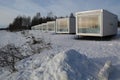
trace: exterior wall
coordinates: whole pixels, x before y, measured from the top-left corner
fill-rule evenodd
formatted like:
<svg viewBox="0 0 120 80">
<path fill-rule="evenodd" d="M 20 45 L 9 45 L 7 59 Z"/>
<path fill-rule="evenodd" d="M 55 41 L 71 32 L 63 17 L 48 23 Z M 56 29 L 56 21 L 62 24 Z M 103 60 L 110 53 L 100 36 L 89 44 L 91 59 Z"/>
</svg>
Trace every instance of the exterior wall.
<svg viewBox="0 0 120 80">
<path fill-rule="evenodd" d="M 69 22 L 70 26 L 69 32 L 71 33 L 75 33 L 76 31 L 76 26 L 74 25 L 76 25 L 75 21 L 75 17 L 71 18 L 70 19 L 70 24 Z"/>
<path fill-rule="evenodd" d="M 61 19 L 56 19 L 56 33 L 69 33 L 69 23 L 69 18 L 59 18 Z M 62 25 L 61 22 L 62 21 L 65 20 L 67 21 L 67 28 L 68 30 L 66 31 L 59 31 L 60 28 L 61 30 L 63 26 L 60 25 Z"/>
<path fill-rule="evenodd" d="M 118 27 L 117 23 L 118 21 L 117 16 L 105 10 L 103 10 L 103 36 L 116 35 L 117 33 L 117 27 Z"/>
</svg>

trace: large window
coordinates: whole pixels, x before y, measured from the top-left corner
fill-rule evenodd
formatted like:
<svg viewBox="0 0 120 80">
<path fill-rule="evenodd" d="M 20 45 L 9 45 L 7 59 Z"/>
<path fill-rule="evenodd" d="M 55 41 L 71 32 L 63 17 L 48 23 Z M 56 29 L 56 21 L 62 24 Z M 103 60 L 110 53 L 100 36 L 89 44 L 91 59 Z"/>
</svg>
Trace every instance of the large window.
<svg viewBox="0 0 120 80">
<path fill-rule="evenodd" d="M 79 14 L 77 23 L 78 25 L 78 33 L 100 33 L 100 16 L 98 15 L 80 15 Z"/>
<path fill-rule="evenodd" d="M 42 26 L 40 24 L 39 26 L 39 30 L 42 30 Z"/>
<path fill-rule="evenodd" d="M 43 25 L 43 31 L 46 31 L 47 30 L 47 26 L 45 25 Z"/>
<path fill-rule="evenodd" d="M 58 20 L 57 25 L 57 31 L 60 32 L 68 32 L 68 19 L 60 19 L 62 20 Z"/>
<path fill-rule="evenodd" d="M 42 30 L 42 26 L 40 26 L 40 30 Z"/>
<path fill-rule="evenodd" d="M 54 31 L 55 25 L 55 23 L 48 23 L 48 30 L 50 31 Z"/>
</svg>

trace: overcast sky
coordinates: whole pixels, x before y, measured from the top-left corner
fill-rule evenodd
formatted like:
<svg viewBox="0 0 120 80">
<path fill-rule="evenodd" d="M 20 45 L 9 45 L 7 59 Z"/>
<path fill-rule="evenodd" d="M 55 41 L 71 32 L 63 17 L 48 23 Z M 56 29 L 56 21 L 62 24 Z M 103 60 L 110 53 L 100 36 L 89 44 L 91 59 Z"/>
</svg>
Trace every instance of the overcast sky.
<svg viewBox="0 0 120 80">
<path fill-rule="evenodd" d="M 74 13 L 76 12 L 88 10 L 99 9 L 105 9 L 109 11 L 118 15 L 120 19 L 120 0 L 0 0 L 0 27 L 3 26 L 1 27 L 5 26 L 4 27 L 13 21 L 13 20 L 17 15 L 21 15 L 32 16 L 36 14 L 38 12 L 40 12 L 42 16 L 46 16 L 48 12 L 52 11 L 54 14 L 55 15 L 60 16 L 64 16 L 68 15 L 72 12 Z"/>
</svg>

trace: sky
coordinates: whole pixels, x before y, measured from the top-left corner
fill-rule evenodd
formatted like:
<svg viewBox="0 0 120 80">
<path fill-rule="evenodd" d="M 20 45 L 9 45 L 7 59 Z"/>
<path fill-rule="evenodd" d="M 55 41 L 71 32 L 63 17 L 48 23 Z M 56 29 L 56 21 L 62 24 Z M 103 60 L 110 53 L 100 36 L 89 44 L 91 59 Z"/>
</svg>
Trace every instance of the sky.
<svg viewBox="0 0 120 80">
<path fill-rule="evenodd" d="M 75 14 L 77 12 L 89 10 L 100 9 L 105 9 L 117 15 L 118 15 L 118 16 L 120 20 L 120 0 L 0 0 L 0 28 L 3 27 L 5 27 L 11 23 L 16 16 L 20 15 L 24 15 L 33 17 L 37 12 L 40 12 L 42 16 L 46 16 L 48 12 L 51 12 L 52 11 L 54 15 L 59 16 L 66 16 L 70 14 L 71 12 Z"/>
</svg>

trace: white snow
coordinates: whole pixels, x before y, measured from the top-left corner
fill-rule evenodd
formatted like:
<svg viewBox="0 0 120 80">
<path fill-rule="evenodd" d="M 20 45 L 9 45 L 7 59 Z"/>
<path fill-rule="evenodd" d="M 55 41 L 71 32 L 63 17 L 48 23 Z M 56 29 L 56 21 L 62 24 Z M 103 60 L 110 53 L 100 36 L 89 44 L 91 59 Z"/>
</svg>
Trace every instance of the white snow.
<svg viewBox="0 0 120 80">
<path fill-rule="evenodd" d="M 2 47 L 6 45 L 7 44 L 11 44 L 12 43 L 18 46 L 19 46 L 23 45 L 26 41 L 27 40 L 23 37 L 22 37 L 21 33 L 17 32 L 12 32 L 14 33 L 5 31 L 0 31 L 0 47 Z"/>
<path fill-rule="evenodd" d="M 98 74 L 99 79 L 102 80 L 108 80 L 109 76 L 109 74 L 112 68 L 111 65 L 111 61 L 107 61 L 104 66 L 100 71 Z"/>
<path fill-rule="evenodd" d="M 50 32 L 42 32 L 38 30 L 33 30 L 29 31 L 29 33 L 38 38 L 42 38 L 43 39 L 47 42 L 50 42 L 52 46 L 52 48 L 48 50 L 44 50 L 39 54 L 32 55 L 31 57 L 27 58 L 16 63 L 16 69 L 19 71 L 17 72 L 11 73 L 8 71 L 5 73 L 4 74 L 1 70 L 0 73 L 0 80 L 98 80 L 98 74 L 101 69 L 106 61 L 111 61 L 112 64 L 114 68 L 111 73 L 107 72 L 106 74 L 110 74 L 106 77 L 108 78 L 109 76 L 109 80 L 120 80 L 119 73 L 120 75 L 120 53 L 119 55 L 120 49 L 120 28 L 117 36 L 113 39 L 109 41 L 103 41 L 87 40 L 75 39 L 76 36 L 75 35 L 67 34 L 57 34 Z M 0 31 L 0 48 L 6 45 L 7 44 L 13 43 L 14 44 L 17 46 L 23 46 L 23 54 L 27 54 L 31 53 L 30 48 L 29 50 L 29 45 L 25 45 L 26 42 L 30 40 L 29 39 L 25 37 L 30 35 L 22 35 L 21 32 L 13 32 Z M 9 77 L 8 75 L 9 73 Z"/>
<path fill-rule="evenodd" d="M 44 62 L 38 63 L 42 65 L 37 66 L 36 64 L 36 67 L 34 62 L 29 63 L 31 60 L 31 58 L 29 58 L 28 62 L 24 62 L 24 61 L 21 63 L 20 62 L 21 66 L 26 66 L 21 64 L 26 64 L 27 64 L 27 68 L 29 69 L 23 68 L 25 69 L 21 69 L 21 67 L 18 67 L 19 72 L 14 73 L 9 76 L 3 80 L 89 80 L 87 79 L 91 80 L 95 80 L 93 79 L 97 80 L 97 75 L 95 74 L 97 74 L 99 70 L 99 66 L 98 66 L 93 62 L 92 62 L 84 55 L 83 55 L 76 51 L 71 49 L 72 50 L 64 51 L 62 52 L 55 55 L 56 56 L 49 57 L 51 56 L 46 56 L 46 60 Z M 35 56 L 34 57 L 35 59 Z M 30 67 L 31 66 L 33 67 Z"/>
<path fill-rule="evenodd" d="M 99 68 L 97 66 L 96 67 L 94 63 L 90 62 L 89 62 L 88 58 L 84 55 L 82 55 L 78 52 L 74 50 L 67 50 L 69 51 L 64 51 L 60 53 L 55 55 L 52 59 L 49 60 L 45 66 L 45 68 L 43 70 L 43 75 L 40 76 L 44 77 L 41 79 L 46 80 L 87 80 L 89 77 L 89 79 L 92 78 L 91 80 L 93 80 L 94 77 L 96 72 L 97 72 Z M 88 66 L 91 65 L 91 67 Z M 38 69 L 37 71 L 39 71 Z"/>
</svg>

